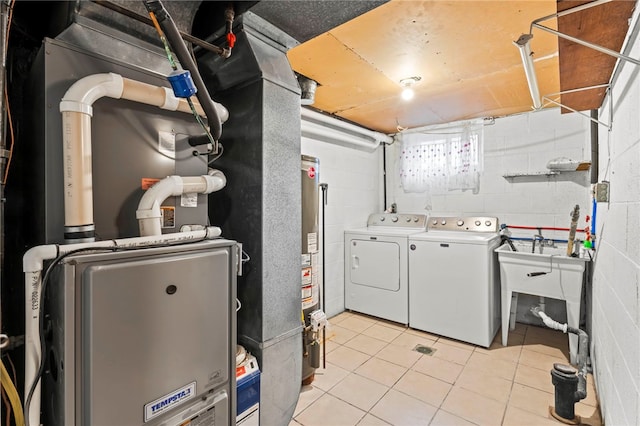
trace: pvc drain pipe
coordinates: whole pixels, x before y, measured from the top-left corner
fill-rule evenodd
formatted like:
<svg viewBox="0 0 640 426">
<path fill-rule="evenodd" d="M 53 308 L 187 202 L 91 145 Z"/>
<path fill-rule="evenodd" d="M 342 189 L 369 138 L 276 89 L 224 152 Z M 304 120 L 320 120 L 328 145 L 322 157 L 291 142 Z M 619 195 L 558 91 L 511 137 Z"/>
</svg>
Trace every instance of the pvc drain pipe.
<svg viewBox="0 0 640 426">
<path fill-rule="evenodd" d="M 551 371 L 552 381 L 555 391 L 555 407 L 550 408 L 550 414 L 557 419 L 563 422 L 571 424 L 580 424 L 580 418 L 575 415 L 575 404 L 587 396 L 586 384 L 588 371 L 587 363 L 588 359 L 589 339 L 588 334 L 582 330 L 568 326 L 568 324 L 562 324 L 552 319 L 547 315 L 538 307 L 532 307 L 531 312 L 538 317 L 541 318 L 546 326 L 552 329 L 574 334 L 578 335 L 578 351 L 576 363 L 578 367 L 578 370 L 563 364 L 556 363 Z"/>
</svg>

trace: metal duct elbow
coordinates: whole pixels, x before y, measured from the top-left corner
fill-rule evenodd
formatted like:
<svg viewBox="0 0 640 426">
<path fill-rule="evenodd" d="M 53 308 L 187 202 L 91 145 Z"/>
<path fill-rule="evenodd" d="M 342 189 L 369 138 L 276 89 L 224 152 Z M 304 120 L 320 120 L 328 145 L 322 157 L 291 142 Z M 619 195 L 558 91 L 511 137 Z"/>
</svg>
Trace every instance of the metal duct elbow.
<svg viewBox="0 0 640 426">
<path fill-rule="evenodd" d="M 213 170 L 207 175 L 191 177 L 171 176 L 165 178 L 161 180 L 148 189 L 141 199 L 136 212 L 136 217 L 139 223 L 140 236 L 146 236 L 161 235 L 162 223 L 162 212 L 160 206 L 168 197 L 191 193 L 208 194 L 222 189 L 226 184 L 226 178 L 222 172 L 218 170 Z"/>
</svg>

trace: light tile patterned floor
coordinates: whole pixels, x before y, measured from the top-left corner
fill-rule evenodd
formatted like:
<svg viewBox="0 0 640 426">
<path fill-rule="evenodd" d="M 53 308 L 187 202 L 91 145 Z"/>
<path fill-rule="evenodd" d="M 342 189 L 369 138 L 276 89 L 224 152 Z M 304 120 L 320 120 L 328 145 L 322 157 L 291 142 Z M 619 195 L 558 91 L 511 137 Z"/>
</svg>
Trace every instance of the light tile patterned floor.
<svg viewBox="0 0 640 426">
<path fill-rule="evenodd" d="M 549 407 L 554 404 L 554 389 L 551 383 L 550 370 L 555 362 L 568 363 L 568 343 L 566 335 L 546 328 L 518 324 L 509 336 L 509 347 L 501 346 L 499 332 L 490 348 L 479 347 L 439 336 L 407 328 L 397 324 L 355 313 L 345 312 L 330 320 L 326 346 L 327 356 L 326 369 L 317 368 L 313 384 L 302 387 L 299 400 L 290 426 L 347 426 L 488 425 L 520 426 L 527 425 L 563 425 L 549 416 Z M 588 397 L 575 405 L 575 409 L 585 425 L 602 426 L 592 378 L 589 374 L 587 387 Z M 434 354 L 426 355 L 412 350 L 419 344 L 435 349 Z"/>
</svg>

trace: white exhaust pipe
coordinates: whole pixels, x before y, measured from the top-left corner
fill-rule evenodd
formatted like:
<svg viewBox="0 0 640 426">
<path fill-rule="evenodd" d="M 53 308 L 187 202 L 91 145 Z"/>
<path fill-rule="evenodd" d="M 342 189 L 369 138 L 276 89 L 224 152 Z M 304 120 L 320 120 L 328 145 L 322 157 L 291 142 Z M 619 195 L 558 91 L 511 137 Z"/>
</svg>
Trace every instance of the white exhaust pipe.
<svg viewBox="0 0 640 426">
<path fill-rule="evenodd" d="M 166 110 L 193 113 L 186 99 L 175 97 L 171 88 L 150 85 L 145 83 L 125 78 L 116 73 L 90 75 L 79 80 L 68 89 L 60 103 L 60 111 L 62 115 L 63 137 L 64 200 L 65 210 L 65 239 L 69 241 L 82 242 L 94 241 L 95 231 L 93 219 L 93 200 L 91 140 L 91 118 L 93 114 L 93 103 L 103 97 L 128 100 L 161 108 Z M 215 104 L 222 122 L 228 120 L 228 111 L 221 104 Z M 199 103 L 194 100 L 196 111 L 200 116 L 206 117 Z"/>
<path fill-rule="evenodd" d="M 196 193 L 203 194 L 208 194 L 222 189 L 226 184 L 226 178 L 222 172 L 218 170 L 213 170 L 210 175 L 205 175 L 192 177 L 170 176 L 163 179 L 156 183 L 150 188 L 146 192 L 140 200 L 136 214 L 139 224 L 140 235 L 144 236 L 161 235 L 162 222 L 161 221 L 162 213 L 160 207 L 164 200 L 171 196 Z"/>
</svg>

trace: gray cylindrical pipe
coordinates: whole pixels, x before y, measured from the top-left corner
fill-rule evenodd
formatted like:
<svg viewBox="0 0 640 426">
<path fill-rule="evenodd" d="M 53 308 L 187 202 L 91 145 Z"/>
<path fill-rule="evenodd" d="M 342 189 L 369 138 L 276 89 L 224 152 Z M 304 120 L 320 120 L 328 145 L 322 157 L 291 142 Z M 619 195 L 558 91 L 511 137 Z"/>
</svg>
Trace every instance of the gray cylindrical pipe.
<svg viewBox="0 0 640 426">
<path fill-rule="evenodd" d="M 551 371 L 552 383 L 555 389 L 554 396 L 554 405 L 552 415 L 557 418 L 571 422 L 575 421 L 575 402 L 573 398 L 576 392 L 579 380 L 576 376 L 576 372 L 572 367 L 565 365 L 556 363 Z"/>
<path fill-rule="evenodd" d="M 591 145 L 591 160 L 590 179 L 590 183 L 594 184 L 598 182 L 599 154 L 599 149 L 598 120 L 598 109 L 591 109 L 591 117 L 592 119 L 590 127 Z"/>
<path fill-rule="evenodd" d="M 580 329 L 568 327 L 566 331 L 578 335 L 578 350 L 576 363 L 579 369 L 578 374 L 578 385 L 574 397 L 575 403 L 583 399 L 587 396 L 586 384 L 587 372 L 587 365 L 589 346 L 589 337 L 587 333 Z"/>
<path fill-rule="evenodd" d="M 298 73 L 297 77 L 301 90 L 301 105 L 312 105 L 315 101 L 315 96 L 317 85 L 316 81 L 299 74 Z"/>
<path fill-rule="evenodd" d="M 166 36 L 181 65 L 190 72 L 194 83 L 197 89 L 196 95 L 207 117 L 208 123 L 212 130 L 212 134 L 215 141 L 218 141 L 221 135 L 221 121 L 216 109 L 197 67 L 197 66 L 190 54 L 174 21 L 164 7 L 160 0 L 145 0 L 144 4 L 149 11 L 153 12 L 156 16 L 160 25 Z"/>
</svg>

